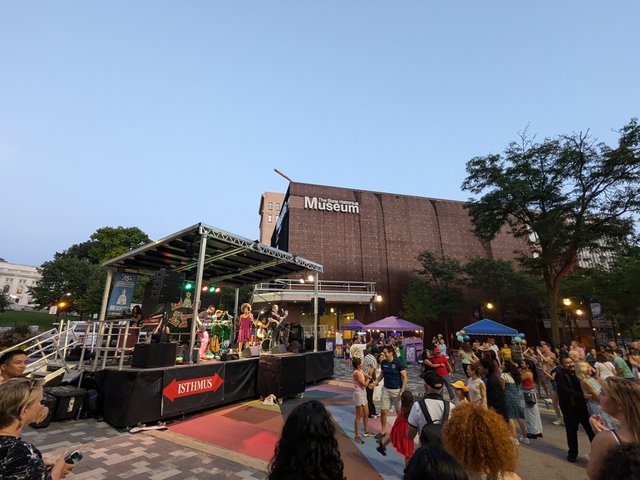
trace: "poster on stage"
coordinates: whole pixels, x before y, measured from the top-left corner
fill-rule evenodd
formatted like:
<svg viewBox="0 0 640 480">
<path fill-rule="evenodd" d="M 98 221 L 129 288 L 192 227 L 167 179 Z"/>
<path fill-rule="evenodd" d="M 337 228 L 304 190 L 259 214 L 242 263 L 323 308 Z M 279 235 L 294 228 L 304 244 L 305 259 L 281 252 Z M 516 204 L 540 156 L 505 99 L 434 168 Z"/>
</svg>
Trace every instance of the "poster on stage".
<svg viewBox="0 0 640 480">
<path fill-rule="evenodd" d="M 137 274 L 124 272 L 116 272 L 114 276 L 114 284 L 108 304 L 108 312 L 125 312 L 129 310 L 133 298 L 135 286 L 137 279 Z"/>
<path fill-rule="evenodd" d="M 163 377 L 162 399 L 161 410 L 163 417 L 171 416 L 208 408 L 216 404 L 220 404 L 224 399 L 224 393 L 225 363 L 211 363 L 204 365 L 192 366 L 184 368 L 173 368 L 165 370 Z"/>
</svg>

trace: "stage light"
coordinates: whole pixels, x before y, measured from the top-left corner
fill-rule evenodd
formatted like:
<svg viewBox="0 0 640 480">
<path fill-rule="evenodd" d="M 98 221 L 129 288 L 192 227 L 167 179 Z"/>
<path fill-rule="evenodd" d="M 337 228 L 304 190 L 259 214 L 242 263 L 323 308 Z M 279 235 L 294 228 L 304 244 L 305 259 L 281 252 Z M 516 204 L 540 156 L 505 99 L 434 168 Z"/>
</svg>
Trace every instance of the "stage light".
<svg viewBox="0 0 640 480">
<path fill-rule="evenodd" d="M 216 287 L 215 285 L 211 285 L 208 289 L 209 293 L 212 293 L 216 291 Z"/>
<path fill-rule="evenodd" d="M 300 278 L 299 282 L 302 284 L 306 283 L 304 282 L 306 281 L 302 278 Z"/>
<path fill-rule="evenodd" d="M 221 288 L 220 287 L 216 287 L 215 289 L 215 293 L 219 293 L 221 292 Z"/>
<path fill-rule="evenodd" d="M 309 275 L 307 279 L 309 282 L 313 282 L 314 281 L 314 277 L 313 275 Z"/>
<path fill-rule="evenodd" d="M 203 286 L 202 289 L 203 292 L 207 292 L 208 288 L 207 286 Z"/>
<path fill-rule="evenodd" d="M 191 282 L 187 282 L 184 286 L 184 290 L 188 291 L 192 289 L 193 288 L 193 284 Z"/>
</svg>

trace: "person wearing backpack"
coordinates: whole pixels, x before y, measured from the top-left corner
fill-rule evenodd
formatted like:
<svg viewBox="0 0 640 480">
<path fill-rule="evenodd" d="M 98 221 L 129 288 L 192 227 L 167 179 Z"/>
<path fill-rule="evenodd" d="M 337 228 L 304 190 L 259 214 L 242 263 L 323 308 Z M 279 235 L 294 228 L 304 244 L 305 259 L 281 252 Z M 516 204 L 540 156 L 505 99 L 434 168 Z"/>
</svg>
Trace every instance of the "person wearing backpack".
<svg viewBox="0 0 640 480">
<path fill-rule="evenodd" d="M 420 376 L 424 381 L 425 397 L 415 402 L 409 414 L 408 420 L 407 439 L 414 440 L 416 435 L 420 433 L 420 441 L 421 445 L 441 445 L 442 428 L 443 424 L 447 421 L 451 412 L 456 406 L 441 398 L 441 393 L 444 383 L 442 377 L 434 372 L 426 372 Z"/>
</svg>

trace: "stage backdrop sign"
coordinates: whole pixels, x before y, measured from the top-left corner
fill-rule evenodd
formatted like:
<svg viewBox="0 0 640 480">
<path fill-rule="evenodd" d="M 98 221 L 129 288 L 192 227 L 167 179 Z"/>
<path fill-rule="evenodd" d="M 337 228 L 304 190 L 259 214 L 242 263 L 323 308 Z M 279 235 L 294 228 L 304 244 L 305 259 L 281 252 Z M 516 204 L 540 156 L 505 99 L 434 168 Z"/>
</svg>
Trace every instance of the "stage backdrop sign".
<svg viewBox="0 0 640 480">
<path fill-rule="evenodd" d="M 128 311 L 134 294 L 134 290 L 137 279 L 137 274 L 122 272 L 116 272 L 114 278 L 114 284 L 108 306 L 108 312 L 121 312 Z"/>
<path fill-rule="evenodd" d="M 165 417 L 207 408 L 223 401 L 224 397 L 224 391 L 225 363 L 216 363 L 207 365 L 178 368 L 172 368 L 165 370 L 163 377 L 162 402 L 162 416 Z"/>
</svg>

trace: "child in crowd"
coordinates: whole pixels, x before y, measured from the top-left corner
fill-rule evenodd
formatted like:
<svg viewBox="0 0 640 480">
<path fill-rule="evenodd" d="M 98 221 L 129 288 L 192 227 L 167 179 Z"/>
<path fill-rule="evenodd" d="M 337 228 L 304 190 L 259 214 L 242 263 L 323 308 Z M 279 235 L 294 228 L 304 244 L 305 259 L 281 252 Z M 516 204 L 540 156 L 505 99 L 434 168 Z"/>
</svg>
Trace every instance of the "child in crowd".
<svg viewBox="0 0 640 480">
<path fill-rule="evenodd" d="M 461 379 L 451 384 L 454 389 L 455 398 L 451 401 L 456 407 L 464 404 L 469 403 L 468 396 L 469 389 Z"/>
<path fill-rule="evenodd" d="M 413 394 L 409 391 L 404 391 L 401 397 L 401 409 L 398 413 L 391 430 L 390 434 L 386 434 L 378 440 L 379 445 L 376 450 L 386 457 L 386 446 L 391 443 L 398 453 L 404 457 L 406 465 L 413 454 L 415 445 L 414 441 L 407 438 L 408 422 L 408 417 L 414 402 Z"/>
</svg>

